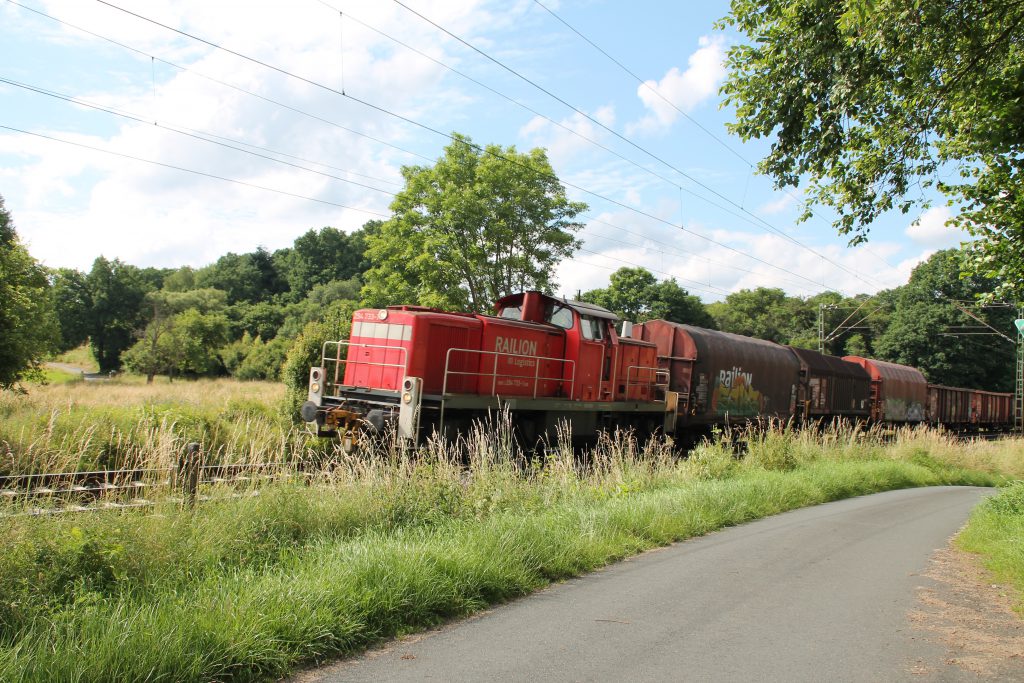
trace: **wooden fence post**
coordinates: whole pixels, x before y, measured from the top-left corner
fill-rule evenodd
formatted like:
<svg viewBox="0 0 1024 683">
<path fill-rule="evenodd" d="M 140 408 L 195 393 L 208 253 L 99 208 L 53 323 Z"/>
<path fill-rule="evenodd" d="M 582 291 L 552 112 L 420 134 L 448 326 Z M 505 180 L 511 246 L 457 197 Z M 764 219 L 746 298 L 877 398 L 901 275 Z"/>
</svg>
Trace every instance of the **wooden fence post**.
<svg viewBox="0 0 1024 683">
<path fill-rule="evenodd" d="M 184 506 L 193 507 L 197 499 L 202 460 L 201 445 L 196 442 L 190 442 L 186 447 L 179 460 L 177 474 L 178 485 L 181 487 Z"/>
</svg>

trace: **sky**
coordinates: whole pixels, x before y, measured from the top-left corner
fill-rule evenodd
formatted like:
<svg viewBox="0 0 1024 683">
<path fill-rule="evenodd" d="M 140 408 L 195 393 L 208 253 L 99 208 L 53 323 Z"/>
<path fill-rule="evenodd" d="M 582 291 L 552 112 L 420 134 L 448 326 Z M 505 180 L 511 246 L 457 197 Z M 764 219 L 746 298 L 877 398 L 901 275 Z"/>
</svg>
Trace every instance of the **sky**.
<svg viewBox="0 0 1024 683">
<path fill-rule="evenodd" d="M 586 202 L 581 250 L 555 273 L 561 295 L 602 287 L 617 268 L 643 266 L 710 302 L 743 288 L 775 286 L 801 297 L 829 289 L 851 295 L 903 285 L 915 264 L 967 237 L 943 225 L 949 214 L 941 204 L 920 214 L 887 214 L 873 225 L 868 245 L 852 249 L 833 231 L 827 210 L 799 224 L 799 190 L 777 190 L 753 169 L 771 140 L 744 143 L 725 130 L 733 112 L 720 104 L 726 50 L 743 38 L 713 26 L 729 9 L 726 1 L 508 0 L 0 0 L 0 192 L 30 253 L 48 266 L 87 269 L 99 255 L 146 267 L 203 266 L 226 253 L 285 248 L 308 229 L 331 226 L 348 231 L 389 215 L 388 205 L 402 185 L 401 166 L 428 165 L 442 154 L 453 132 L 524 151 L 542 146 L 572 199 Z"/>
</svg>

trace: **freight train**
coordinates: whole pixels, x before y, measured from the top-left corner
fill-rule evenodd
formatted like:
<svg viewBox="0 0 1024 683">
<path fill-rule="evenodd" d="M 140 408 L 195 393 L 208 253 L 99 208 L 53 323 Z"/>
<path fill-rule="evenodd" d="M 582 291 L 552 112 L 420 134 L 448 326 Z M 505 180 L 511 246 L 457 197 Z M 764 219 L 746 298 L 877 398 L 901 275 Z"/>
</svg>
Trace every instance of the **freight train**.
<svg viewBox="0 0 1024 683">
<path fill-rule="evenodd" d="M 520 438 L 531 443 L 567 422 L 575 439 L 592 438 L 601 430 L 625 426 L 645 435 L 661 431 L 687 443 L 717 427 L 767 419 L 807 424 L 837 419 L 890 424 L 932 423 L 960 431 L 999 431 L 1011 428 L 1013 395 L 929 384 L 916 368 L 856 356 L 838 357 L 743 336 L 662 320 L 617 326 L 618 316 L 600 306 L 530 291 L 499 299 L 495 315 L 456 313 L 412 305 L 355 311 L 349 340 L 324 342 L 321 364 L 310 369 L 308 399 L 301 408 L 302 418 L 315 426 L 320 436 L 340 436 L 349 446 L 367 432 L 393 428 L 401 438 L 415 440 L 436 431 L 451 438 L 496 409 L 509 410 Z"/>
</svg>

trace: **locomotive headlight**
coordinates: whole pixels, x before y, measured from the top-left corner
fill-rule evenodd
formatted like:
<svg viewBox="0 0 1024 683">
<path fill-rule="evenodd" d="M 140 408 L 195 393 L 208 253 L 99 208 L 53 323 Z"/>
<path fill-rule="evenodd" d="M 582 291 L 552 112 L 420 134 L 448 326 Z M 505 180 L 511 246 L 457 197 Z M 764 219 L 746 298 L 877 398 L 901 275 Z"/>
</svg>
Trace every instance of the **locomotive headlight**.
<svg viewBox="0 0 1024 683">
<path fill-rule="evenodd" d="M 310 386 L 310 389 L 312 393 L 319 393 L 321 388 L 319 382 L 313 381 Z"/>
<path fill-rule="evenodd" d="M 402 393 L 402 402 L 407 404 L 411 403 L 412 397 L 412 393 L 407 391 Z"/>
</svg>

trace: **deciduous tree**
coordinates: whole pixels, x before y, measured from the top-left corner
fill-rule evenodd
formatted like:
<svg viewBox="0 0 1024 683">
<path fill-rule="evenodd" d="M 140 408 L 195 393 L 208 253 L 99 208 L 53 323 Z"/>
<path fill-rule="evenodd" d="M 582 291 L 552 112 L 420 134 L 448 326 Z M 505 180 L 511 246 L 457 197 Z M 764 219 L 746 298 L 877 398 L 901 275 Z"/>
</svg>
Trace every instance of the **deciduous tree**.
<svg viewBox="0 0 1024 683">
<path fill-rule="evenodd" d="M 990 292 L 994 282 L 977 276 L 958 278 L 960 256 L 955 249 L 939 252 L 915 268 L 907 285 L 894 292 L 895 306 L 887 328 L 875 343 L 875 350 L 881 358 L 919 368 L 931 382 L 999 391 L 1012 391 L 1015 366 L 1013 339 L 1015 310 L 1011 308 L 976 308 L 971 304 L 978 296 Z M 1004 337 L 997 336 L 994 331 L 1002 332 Z"/>
<path fill-rule="evenodd" d="M 834 225 L 855 243 L 865 239 L 873 221 L 891 208 L 905 212 L 929 205 L 935 187 L 955 209 L 953 221 L 979 238 L 970 250 L 964 270 L 999 279 L 994 295 L 1024 297 L 1024 4 L 1013 0 L 780 0 L 734 0 L 723 24 L 740 30 L 749 40 L 730 49 L 728 56 L 730 74 L 722 90 L 727 104 L 736 106 L 736 121 L 730 128 L 744 139 L 769 138 L 774 144 L 758 167 L 783 187 L 807 182 L 805 219 L 814 205 L 825 205 L 839 213 Z"/>
<path fill-rule="evenodd" d="M 573 234 L 583 226 L 573 220 L 586 206 L 569 200 L 541 148 L 522 154 L 513 147 L 490 145 L 483 149 L 459 135 L 433 167 L 411 166 L 402 169 L 406 185 L 391 204 L 394 217 L 383 224 L 378 233 L 367 235 L 367 256 L 374 265 L 367 273 L 364 295 L 371 305 L 408 302 L 459 310 L 489 310 L 495 300 L 507 294 L 532 289 L 550 292 L 555 284 L 552 278 L 553 268 L 579 246 Z"/>
<path fill-rule="evenodd" d="M 643 268 L 622 267 L 611 275 L 608 287 L 582 293 L 582 299 L 608 308 L 624 319 L 639 322 L 658 318 L 708 328 L 716 328 L 715 323 L 698 297 L 691 295 L 672 278 L 658 282 L 651 272 Z"/>
<path fill-rule="evenodd" d="M 0 196 L 0 388 L 9 389 L 15 386 L 21 379 L 37 370 L 43 358 L 57 347 L 59 331 L 46 270 L 30 255 L 19 239 L 12 219 Z"/>
<path fill-rule="evenodd" d="M 147 291 L 147 285 L 137 268 L 116 259 L 112 261 L 100 256 L 94 262 L 91 270 L 86 279 L 90 297 L 89 330 L 91 346 L 101 372 L 119 370 L 121 353 L 133 344 L 138 330 L 143 327 L 146 317 L 143 301 Z"/>
</svg>

